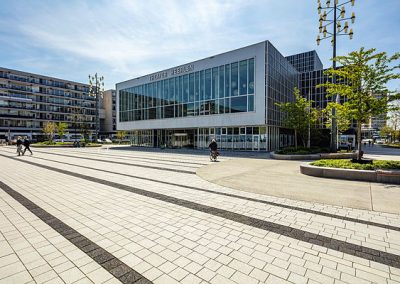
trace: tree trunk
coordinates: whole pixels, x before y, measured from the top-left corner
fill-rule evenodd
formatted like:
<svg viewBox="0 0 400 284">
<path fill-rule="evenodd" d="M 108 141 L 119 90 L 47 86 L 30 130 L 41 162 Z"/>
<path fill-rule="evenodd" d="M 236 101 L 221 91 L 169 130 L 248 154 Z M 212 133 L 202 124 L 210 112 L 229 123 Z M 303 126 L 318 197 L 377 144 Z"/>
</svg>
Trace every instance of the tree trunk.
<svg viewBox="0 0 400 284">
<path fill-rule="evenodd" d="M 361 132 L 361 121 L 358 121 L 357 124 L 357 136 L 358 148 L 357 159 L 360 160 L 361 160 L 362 154 L 361 156 L 362 144 L 361 139 L 362 141 Z"/>
<path fill-rule="evenodd" d="M 294 130 L 295 134 L 295 149 L 297 149 L 297 130 L 296 129 Z"/>
</svg>

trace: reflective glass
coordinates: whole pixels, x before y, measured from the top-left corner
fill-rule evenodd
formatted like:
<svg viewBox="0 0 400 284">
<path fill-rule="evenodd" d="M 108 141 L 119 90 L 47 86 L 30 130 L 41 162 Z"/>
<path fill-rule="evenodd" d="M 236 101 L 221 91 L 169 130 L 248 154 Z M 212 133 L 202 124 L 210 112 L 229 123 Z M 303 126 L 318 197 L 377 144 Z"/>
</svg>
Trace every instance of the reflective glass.
<svg viewBox="0 0 400 284">
<path fill-rule="evenodd" d="M 223 98 L 224 96 L 224 66 L 220 66 L 219 69 L 219 98 Z"/>
<path fill-rule="evenodd" d="M 206 69 L 205 72 L 205 100 L 209 100 L 211 97 L 211 69 Z"/>
<path fill-rule="evenodd" d="M 231 96 L 237 96 L 238 94 L 238 63 L 232 63 L 231 66 L 231 86 L 230 84 L 231 90 Z"/>
<path fill-rule="evenodd" d="M 247 62 L 249 63 L 248 72 L 248 94 L 254 94 L 254 59 L 251 59 Z"/>
<path fill-rule="evenodd" d="M 244 60 L 240 62 L 239 69 L 239 73 L 240 75 L 239 79 L 239 83 L 240 89 L 239 87 L 240 92 L 239 93 L 240 95 L 244 95 L 247 94 L 247 81 L 248 83 L 247 76 L 248 71 L 247 68 L 247 60 Z"/>
<path fill-rule="evenodd" d="M 239 97 L 235 97 L 231 98 L 231 111 L 232 113 L 237 112 L 246 112 L 247 110 L 247 96 L 241 96 Z"/>
<path fill-rule="evenodd" d="M 218 82 L 218 67 L 216 67 L 212 69 L 212 93 L 211 98 L 213 99 L 218 98 L 218 91 L 219 87 Z"/>
<path fill-rule="evenodd" d="M 248 98 L 248 111 L 251 112 L 249 111 L 254 111 L 254 95 L 249 95 Z"/>
</svg>

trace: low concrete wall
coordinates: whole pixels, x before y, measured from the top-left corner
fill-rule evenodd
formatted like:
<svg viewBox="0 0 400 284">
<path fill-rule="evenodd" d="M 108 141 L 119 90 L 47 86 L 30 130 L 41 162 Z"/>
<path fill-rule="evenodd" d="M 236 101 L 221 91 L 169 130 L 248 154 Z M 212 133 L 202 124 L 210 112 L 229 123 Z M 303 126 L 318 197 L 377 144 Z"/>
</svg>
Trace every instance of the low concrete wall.
<svg viewBox="0 0 400 284">
<path fill-rule="evenodd" d="M 330 159 L 350 159 L 355 158 L 357 157 L 357 153 L 353 152 L 349 153 L 321 153 L 317 154 L 297 155 L 288 155 L 276 154 L 275 152 L 271 152 L 269 156 L 273 159 L 282 160 L 309 160 Z"/>
<path fill-rule="evenodd" d="M 342 179 L 364 181 L 385 183 L 400 184 L 400 170 L 366 170 L 344 169 L 337 168 L 321 167 L 313 166 L 308 163 L 303 163 L 305 164 L 300 165 L 300 173 L 311 176 L 320 177 Z"/>
</svg>

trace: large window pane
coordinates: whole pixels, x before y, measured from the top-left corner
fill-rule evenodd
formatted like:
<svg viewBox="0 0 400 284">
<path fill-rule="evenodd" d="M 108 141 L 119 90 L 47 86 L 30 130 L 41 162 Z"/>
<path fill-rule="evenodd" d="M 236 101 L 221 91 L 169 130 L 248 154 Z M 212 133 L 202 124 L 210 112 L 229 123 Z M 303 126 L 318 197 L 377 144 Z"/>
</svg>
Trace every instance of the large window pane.
<svg viewBox="0 0 400 284">
<path fill-rule="evenodd" d="M 254 111 L 254 95 L 250 95 L 249 97 L 248 95 L 248 111 L 251 112 L 249 111 Z"/>
<path fill-rule="evenodd" d="M 219 98 L 223 98 L 224 96 L 224 66 L 220 66 L 219 69 Z"/>
<path fill-rule="evenodd" d="M 247 94 L 247 81 L 248 83 L 247 76 L 248 71 L 247 68 L 247 60 L 245 60 L 240 62 L 239 71 L 240 76 L 239 79 L 239 87 L 240 92 L 239 93 L 240 95 L 244 95 Z"/>
<path fill-rule="evenodd" d="M 254 83 L 255 85 L 254 78 L 254 59 L 250 59 L 249 61 L 248 74 L 248 94 L 254 94 Z"/>
<path fill-rule="evenodd" d="M 219 113 L 221 114 L 225 113 L 225 105 L 224 101 L 225 101 L 224 99 L 220 99 L 219 102 Z"/>
<path fill-rule="evenodd" d="M 182 89 L 183 83 L 183 76 L 179 76 L 178 91 L 179 98 L 179 102 L 182 103 L 183 101 L 183 93 Z"/>
<path fill-rule="evenodd" d="M 174 85 L 175 85 L 174 89 L 174 93 L 175 103 L 180 103 L 179 92 L 179 77 L 175 77 L 174 80 Z"/>
<path fill-rule="evenodd" d="M 164 105 L 168 105 L 168 80 L 163 80 L 163 97 Z"/>
<path fill-rule="evenodd" d="M 189 102 L 193 102 L 194 100 L 194 73 L 190 73 L 192 74 L 189 74 Z"/>
<path fill-rule="evenodd" d="M 235 97 L 231 98 L 231 111 L 232 113 L 237 112 L 247 112 L 247 96 L 242 96 L 238 97 Z"/>
<path fill-rule="evenodd" d="M 238 96 L 238 63 L 232 63 L 231 66 L 231 96 Z"/>
<path fill-rule="evenodd" d="M 165 118 L 173 118 L 174 116 L 174 106 L 166 106 L 164 107 L 165 113 Z"/>
<path fill-rule="evenodd" d="M 188 75 L 184 75 L 183 78 L 183 102 L 188 102 L 189 96 L 189 77 Z"/>
<path fill-rule="evenodd" d="M 172 79 L 169 79 L 169 104 L 174 104 L 175 98 L 174 100 L 175 82 L 174 78 L 170 78 Z"/>
<path fill-rule="evenodd" d="M 211 94 L 212 99 L 218 98 L 218 88 L 219 90 L 218 81 L 218 67 L 212 69 L 212 96 Z"/>
<path fill-rule="evenodd" d="M 201 73 L 197 72 L 195 74 L 195 101 L 199 101 L 200 97 L 200 74 Z"/>
<path fill-rule="evenodd" d="M 157 106 L 162 106 L 162 85 L 161 81 L 158 81 L 157 84 Z"/>
<path fill-rule="evenodd" d="M 225 66 L 225 97 L 230 97 L 230 65 L 228 64 L 226 65 Z"/>
<path fill-rule="evenodd" d="M 204 74 L 204 70 L 203 70 L 201 71 L 200 72 L 200 100 L 203 101 L 205 97 L 204 81 L 205 78 Z"/>
<path fill-rule="evenodd" d="M 211 69 L 206 69 L 205 72 L 205 100 L 209 100 L 211 97 Z"/>
</svg>

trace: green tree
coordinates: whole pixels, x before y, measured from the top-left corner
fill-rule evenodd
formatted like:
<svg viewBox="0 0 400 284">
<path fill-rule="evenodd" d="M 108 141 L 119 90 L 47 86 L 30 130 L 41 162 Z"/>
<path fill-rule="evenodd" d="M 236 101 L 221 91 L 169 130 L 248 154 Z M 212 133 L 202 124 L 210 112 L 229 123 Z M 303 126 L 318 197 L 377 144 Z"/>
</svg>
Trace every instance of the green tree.
<svg viewBox="0 0 400 284">
<path fill-rule="evenodd" d="M 48 141 L 51 143 L 53 142 L 53 138 L 55 133 L 57 129 L 56 123 L 47 121 L 48 122 L 45 122 L 42 130 L 47 136 L 48 137 Z"/>
<path fill-rule="evenodd" d="M 66 129 L 68 128 L 68 124 L 63 122 L 59 122 L 57 125 L 57 133 L 60 137 L 61 139 L 62 137 L 65 133 Z"/>
<path fill-rule="evenodd" d="M 361 152 L 362 148 L 361 139 L 361 125 L 368 122 L 371 117 L 380 115 L 388 112 L 390 108 L 390 102 L 398 98 L 399 94 L 388 89 L 386 85 L 391 80 L 400 78 L 400 74 L 394 72 L 400 65 L 393 65 L 393 62 L 400 58 L 400 53 L 396 53 L 392 56 L 388 57 L 386 52 L 376 53 L 374 48 L 366 50 L 362 47 L 360 50 L 352 52 L 345 56 L 339 56 L 333 59 L 342 66 L 337 69 L 330 69 L 325 72 L 331 78 L 336 75 L 336 83 L 327 82 L 316 87 L 326 87 L 328 96 L 333 96 L 338 94 L 344 97 L 344 102 L 341 106 L 349 116 L 350 119 L 354 120 L 357 124 L 358 159 L 361 159 Z M 332 103 L 335 107 L 340 108 L 338 104 Z"/>
<path fill-rule="evenodd" d="M 332 124 L 332 108 L 336 108 L 336 118 L 337 128 L 340 133 L 344 132 L 350 128 L 351 122 L 350 114 L 345 106 L 345 105 L 338 104 L 330 102 L 326 105 L 328 106 L 323 110 L 323 114 L 326 119 L 325 124 L 327 128 L 331 128 Z"/>
<path fill-rule="evenodd" d="M 391 127 L 389 126 L 385 126 L 380 129 L 380 135 L 382 138 L 386 138 L 387 141 L 388 139 L 388 137 L 392 136 L 394 131 L 395 130 Z"/>
<path fill-rule="evenodd" d="M 297 148 L 297 137 L 299 136 L 301 140 L 304 147 L 306 147 L 307 140 L 310 139 L 309 135 L 309 131 L 310 127 L 314 126 L 317 119 L 317 110 L 311 107 L 312 101 L 309 101 L 305 98 L 300 95 L 300 91 L 296 88 L 294 90 L 295 101 L 291 102 L 281 103 L 277 103 L 277 104 L 285 115 L 283 122 L 284 126 L 293 129 L 294 131 L 295 148 Z M 307 145 L 308 147 L 311 145 Z"/>
<path fill-rule="evenodd" d="M 127 132 L 125 131 L 117 131 L 116 135 L 118 140 L 119 140 L 119 143 L 121 143 L 122 139 L 124 139 L 127 134 Z"/>
</svg>

